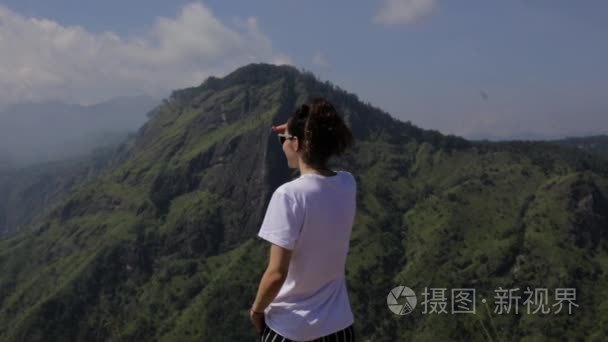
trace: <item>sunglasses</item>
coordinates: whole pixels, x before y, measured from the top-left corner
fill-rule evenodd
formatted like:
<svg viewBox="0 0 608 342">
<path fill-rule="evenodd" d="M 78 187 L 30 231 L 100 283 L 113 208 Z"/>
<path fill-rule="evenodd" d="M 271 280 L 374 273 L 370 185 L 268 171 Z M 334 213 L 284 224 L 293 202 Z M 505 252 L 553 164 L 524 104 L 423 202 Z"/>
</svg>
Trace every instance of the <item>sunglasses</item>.
<svg viewBox="0 0 608 342">
<path fill-rule="evenodd" d="M 281 146 L 285 141 L 286 140 L 291 140 L 297 137 L 284 133 L 279 133 L 278 135 L 277 133 Z"/>
</svg>

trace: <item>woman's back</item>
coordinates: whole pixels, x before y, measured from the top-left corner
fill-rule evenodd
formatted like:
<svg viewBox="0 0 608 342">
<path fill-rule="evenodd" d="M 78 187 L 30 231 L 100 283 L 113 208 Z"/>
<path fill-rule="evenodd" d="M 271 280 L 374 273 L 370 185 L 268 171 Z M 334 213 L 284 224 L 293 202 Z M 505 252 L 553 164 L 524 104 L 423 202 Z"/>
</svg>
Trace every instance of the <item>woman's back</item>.
<svg viewBox="0 0 608 342">
<path fill-rule="evenodd" d="M 266 310 L 266 324 L 281 335 L 294 340 L 311 340 L 347 327 L 353 323 L 353 317 L 348 298 L 344 276 L 351 232 L 356 210 L 356 183 L 353 175 L 345 171 L 337 171 L 335 176 L 325 176 L 317 174 L 304 174 L 298 178 L 279 187 L 272 197 L 258 236 L 282 247 L 292 250 L 292 255 L 286 280 L 278 294 Z"/>
</svg>

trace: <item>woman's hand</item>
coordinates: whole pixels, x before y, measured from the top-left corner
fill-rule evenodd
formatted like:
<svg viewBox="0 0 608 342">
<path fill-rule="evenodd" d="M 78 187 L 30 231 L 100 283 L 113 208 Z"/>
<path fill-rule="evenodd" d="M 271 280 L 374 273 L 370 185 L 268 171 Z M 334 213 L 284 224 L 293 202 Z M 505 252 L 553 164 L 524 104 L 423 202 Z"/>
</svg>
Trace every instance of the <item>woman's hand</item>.
<svg viewBox="0 0 608 342">
<path fill-rule="evenodd" d="M 250 319 L 256 330 L 260 336 L 263 332 L 264 327 L 265 329 L 265 316 L 263 312 L 254 312 L 253 309 L 250 309 Z"/>
<path fill-rule="evenodd" d="M 278 126 L 272 125 L 272 130 L 276 133 L 284 133 L 286 129 L 287 125 L 287 123 L 283 123 L 285 124 L 277 125 Z"/>
</svg>

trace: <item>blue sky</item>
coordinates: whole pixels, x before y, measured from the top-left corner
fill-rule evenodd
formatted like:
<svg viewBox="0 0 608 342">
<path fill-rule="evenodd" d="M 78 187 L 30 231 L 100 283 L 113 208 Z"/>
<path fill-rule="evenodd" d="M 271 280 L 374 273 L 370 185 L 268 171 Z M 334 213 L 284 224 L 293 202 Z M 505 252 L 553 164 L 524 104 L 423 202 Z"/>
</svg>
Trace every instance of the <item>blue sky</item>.
<svg viewBox="0 0 608 342">
<path fill-rule="evenodd" d="M 9 102 L 55 98 L 79 102 L 96 101 L 122 93 L 166 93 L 161 84 L 171 88 L 197 84 L 210 74 L 223 74 L 248 61 L 286 62 L 314 72 L 403 120 L 409 120 L 423 127 L 471 137 L 485 135 L 501 137 L 578 135 L 608 132 L 608 46 L 606 42 L 608 2 L 601 0 L 572 1 L 568 0 L 453 1 L 427 0 L 319 1 L 274 0 L 262 1 L 209 1 L 194 3 L 190 1 L 91 1 L 59 0 L 50 1 L 13 0 L 0 2 L 5 14 L 0 14 L 0 48 L 8 57 L 6 36 L 20 37 L 13 45 L 13 63 L 3 65 L 0 59 L 0 70 L 16 70 L 0 87 L 7 94 L 0 101 Z M 27 28 L 31 18 L 46 19 L 60 28 L 38 23 L 35 31 Z M 54 53 L 45 54 L 47 41 L 64 41 L 47 48 Z M 98 73 L 89 70 L 89 65 L 100 65 Z M 194 45 L 199 37 L 203 48 Z M 197 25 L 201 22 L 215 22 L 211 25 Z M 40 53 L 42 57 L 22 58 Z"/>
</svg>

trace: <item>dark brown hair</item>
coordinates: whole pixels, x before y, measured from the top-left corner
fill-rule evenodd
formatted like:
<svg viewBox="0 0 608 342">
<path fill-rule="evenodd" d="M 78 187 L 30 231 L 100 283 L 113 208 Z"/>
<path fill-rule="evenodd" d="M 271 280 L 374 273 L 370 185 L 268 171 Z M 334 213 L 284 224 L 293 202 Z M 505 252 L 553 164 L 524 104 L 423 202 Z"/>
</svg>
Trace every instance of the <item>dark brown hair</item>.
<svg viewBox="0 0 608 342">
<path fill-rule="evenodd" d="M 304 104 L 297 108 L 287 123 L 288 132 L 292 135 L 297 136 L 303 149 L 302 157 L 305 163 L 316 169 L 321 169 L 327 167 L 327 162 L 332 155 L 342 155 L 353 143 L 353 136 L 351 131 L 342 118 L 331 103 L 325 99 L 321 98 L 315 98 L 310 101 L 310 104 Z"/>
</svg>

